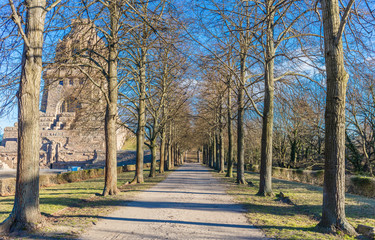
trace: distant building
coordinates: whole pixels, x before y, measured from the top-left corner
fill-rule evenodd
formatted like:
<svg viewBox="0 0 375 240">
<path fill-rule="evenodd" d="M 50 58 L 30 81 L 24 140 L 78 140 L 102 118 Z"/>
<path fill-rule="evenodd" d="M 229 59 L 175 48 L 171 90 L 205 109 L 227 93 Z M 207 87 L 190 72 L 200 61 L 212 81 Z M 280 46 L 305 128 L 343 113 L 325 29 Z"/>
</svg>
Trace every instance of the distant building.
<svg viewBox="0 0 375 240">
<path fill-rule="evenodd" d="M 85 20 L 74 20 L 71 31 L 57 44 L 54 64 L 49 67 L 43 74 L 44 84 L 40 113 L 40 139 L 41 143 L 40 154 L 40 166 L 47 168 L 65 168 L 71 166 L 83 166 L 105 158 L 104 120 L 105 112 L 105 101 L 99 87 L 106 89 L 106 82 L 99 69 L 88 66 L 93 63 L 89 59 L 102 63 L 106 61 L 99 55 L 105 54 L 105 44 L 99 38 L 92 24 Z M 3 138 L 0 145 L 0 168 L 17 168 L 17 123 L 14 127 L 5 127 Z M 119 128 L 117 132 L 118 142 L 118 150 L 122 147 L 128 132 L 123 128 Z M 88 75 L 93 79 L 89 80 Z"/>
</svg>

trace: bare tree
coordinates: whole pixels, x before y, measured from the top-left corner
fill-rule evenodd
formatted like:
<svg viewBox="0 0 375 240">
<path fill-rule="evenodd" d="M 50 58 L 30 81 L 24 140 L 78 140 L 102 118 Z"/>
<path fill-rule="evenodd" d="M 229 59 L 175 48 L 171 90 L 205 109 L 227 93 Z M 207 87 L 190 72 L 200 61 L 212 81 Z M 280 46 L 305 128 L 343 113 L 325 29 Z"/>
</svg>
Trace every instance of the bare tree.
<svg viewBox="0 0 375 240">
<path fill-rule="evenodd" d="M 349 234 L 356 234 L 356 232 L 346 219 L 345 212 L 345 114 L 346 86 L 349 77 L 345 70 L 344 63 L 344 55 L 342 41 L 342 35 L 344 30 L 345 24 L 354 0 L 350 1 L 346 8 L 342 18 L 340 19 L 338 0 L 322 0 L 322 14 L 324 33 L 324 43 L 325 61 L 327 76 L 327 91 L 325 117 L 325 163 L 322 217 L 319 226 L 335 231 L 341 230 Z"/>
<path fill-rule="evenodd" d="M 42 222 L 42 218 L 39 207 L 39 150 L 40 146 L 39 119 L 39 103 L 40 87 L 42 71 L 42 64 L 43 36 L 46 14 L 58 4 L 61 0 L 58 0 L 48 6 L 45 0 L 38 1 L 26 0 L 18 7 L 10 0 L 9 5 L 12 10 L 12 18 L 17 27 L 19 32 L 23 39 L 24 43 L 24 47 L 22 59 L 22 68 L 21 77 L 18 94 L 18 141 L 17 164 L 16 193 L 13 209 L 10 215 L 0 226 L 0 232 L 24 230 L 33 230 Z M 23 20 L 16 9 L 26 7 L 26 19 Z M 25 26 L 21 25 L 25 21 Z"/>
</svg>

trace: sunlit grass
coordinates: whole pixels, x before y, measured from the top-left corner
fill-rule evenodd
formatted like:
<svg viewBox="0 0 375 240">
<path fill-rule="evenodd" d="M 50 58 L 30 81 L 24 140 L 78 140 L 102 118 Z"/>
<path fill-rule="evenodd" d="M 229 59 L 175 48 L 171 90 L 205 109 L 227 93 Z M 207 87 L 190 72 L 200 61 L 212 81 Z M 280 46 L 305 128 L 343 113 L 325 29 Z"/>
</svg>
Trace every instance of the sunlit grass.
<svg viewBox="0 0 375 240">
<path fill-rule="evenodd" d="M 124 150 L 135 151 L 136 149 L 136 137 L 134 136 L 127 138 L 123 145 L 122 150 Z"/>
<path fill-rule="evenodd" d="M 268 237 L 280 239 L 355 239 L 349 236 L 326 234 L 322 233 L 316 226 L 321 218 L 322 194 L 322 188 L 318 186 L 314 186 L 300 183 L 274 179 L 273 182 L 273 188 L 275 195 L 281 191 L 293 201 L 296 205 L 289 205 L 278 200 L 278 197 L 264 197 L 256 196 L 259 184 L 259 174 L 246 173 L 246 177 L 247 181 L 251 181 L 256 186 L 252 187 L 234 184 L 234 179 L 225 178 L 223 174 L 219 174 L 215 173 L 215 176 L 221 177 L 225 182 L 229 183 L 228 193 L 235 196 L 236 200 L 243 204 L 248 211 L 247 216 L 251 223 L 259 227 L 265 232 Z M 375 227 L 375 199 L 367 198 L 355 195 L 347 194 L 346 199 L 346 214 L 349 221 L 355 227 L 359 224 L 363 224 Z"/>
<path fill-rule="evenodd" d="M 104 177 L 77 182 L 57 185 L 42 189 L 40 192 L 40 209 L 43 216 L 45 216 L 47 225 L 42 230 L 40 234 L 54 238 L 74 238 L 85 228 L 97 222 L 97 216 L 107 215 L 118 207 L 123 205 L 134 197 L 136 193 L 149 188 L 161 181 L 164 180 L 168 173 L 160 174 L 154 178 L 148 178 L 149 171 L 145 169 L 144 176 L 146 181 L 144 184 L 128 185 L 123 185 L 128 181 L 132 180 L 134 176 L 134 172 L 126 172 L 118 175 L 118 186 L 121 191 L 120 195 L 103 197 L 99 195 L 103 192 L 104 182 Z M 13 206 L 14 196 L 0 197 L 0 221 L 3 221 L 10 213 Z"/>
</svg>

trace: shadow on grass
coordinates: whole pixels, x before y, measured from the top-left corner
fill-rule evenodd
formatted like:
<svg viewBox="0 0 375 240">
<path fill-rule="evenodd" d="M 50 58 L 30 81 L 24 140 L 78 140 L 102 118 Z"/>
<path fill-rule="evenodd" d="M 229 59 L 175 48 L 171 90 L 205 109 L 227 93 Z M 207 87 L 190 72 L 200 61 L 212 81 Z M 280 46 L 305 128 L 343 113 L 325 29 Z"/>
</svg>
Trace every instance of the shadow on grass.
<svg viewBox="0 0 375 240">
<path fill-rule="evenodd" d="M 294 216 L 298 214 L 303 214 L 308 216 L 316 220 L 320 218 L 320 214 L 321 206 L 319 205 L 290 205 L 284 204 L 276 206 L 274 205 L 264 205 L 260 203 L 258 204 L 246 203 L 241 204 L 251 213 L 255 213 L 268 214 L 283 216 Z"/>
<path fill-rule="evenodd" d="M 13 203 L 14 201 L 14 197 L 10 198 L 2 199 L 1 198 L 0 203 L 8 203 L 6 202 Z"/>
<path fill-rule="evenodd" d="M 66 207 L 70 207 L 83 208 L 90 206 L 91 207 L 97 207 L 112 206 L 116 207 L 117 206 L 123 206 L 125 201 L 121 199 L 105 198 L 101 199 L 89 200 L 78 198 L 41 198 L 40 201 L 41 204 L 52 205 L 58 205 Z"/>
</svg>

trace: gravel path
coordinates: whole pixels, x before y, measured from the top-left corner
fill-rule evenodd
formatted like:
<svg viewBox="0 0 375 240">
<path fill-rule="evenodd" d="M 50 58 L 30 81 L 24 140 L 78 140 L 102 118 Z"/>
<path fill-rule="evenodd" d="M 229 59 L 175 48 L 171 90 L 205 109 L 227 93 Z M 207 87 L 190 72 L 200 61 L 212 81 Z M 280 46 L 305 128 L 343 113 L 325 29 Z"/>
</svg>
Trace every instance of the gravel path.
<svg viewBox="0 0 375 240">
<path fill-rule="evenodd" d="M 189 163 L 180 167 L 175 171 L 169 175 L 167 179 L 152 188 L 137 195 L 136 200 L 117 210 L 109 216 L 105 217 L 83 235 L 82 234 L 81 239 L 93 240 L 94 239 L 129 239 L 133 240 L 140 239 L 266 239 L 261 231 L 256 228 L 251 226 L 244 215 L 245 210 L 239 205 L 234 203 L 232 197 L 225 194 L 224 189 L 225 186 L 217 180 L 209 173 L 207 168 L 199 164 Z"/>
</svg>

